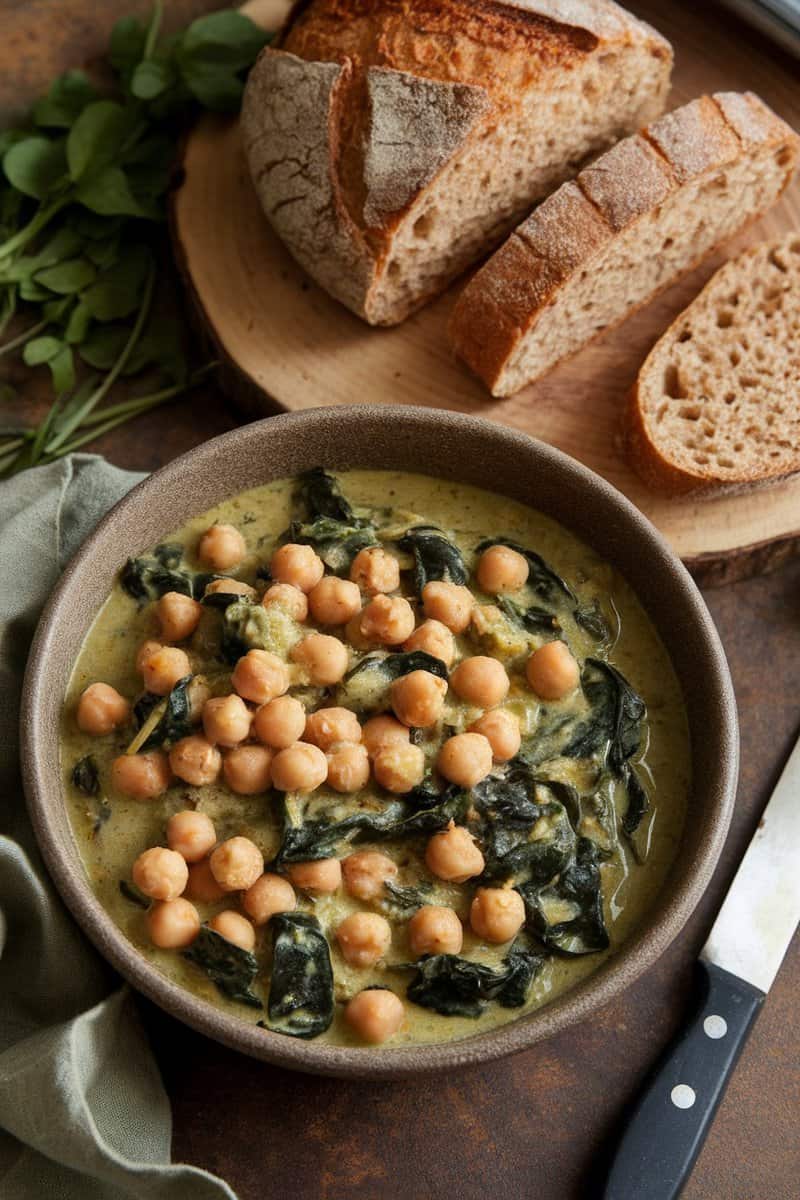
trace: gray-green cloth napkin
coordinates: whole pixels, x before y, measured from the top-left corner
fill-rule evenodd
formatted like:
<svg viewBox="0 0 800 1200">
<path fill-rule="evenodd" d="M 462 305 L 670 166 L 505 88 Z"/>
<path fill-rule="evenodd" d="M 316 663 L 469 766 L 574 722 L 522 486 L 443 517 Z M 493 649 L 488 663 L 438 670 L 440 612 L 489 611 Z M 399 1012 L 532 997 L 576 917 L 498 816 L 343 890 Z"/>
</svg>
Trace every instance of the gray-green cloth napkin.
<svg viewBox="0 0 800 1200">
<path fill-rule="evenodd" d="M 170 1163 L 171 1115 L 169 1104 L 130 993 L 101 961 L 67 913 L 48 878 L 35 845 L 23 799 L 17 748 L 20 692 L 26 656 L 39 614 L 64 565 L 105 511 L 142 477 L 113 467 L 96 456 L 77 455 L 0 483 L 0 1196 L 5 1200 L 110 1200 L 126 1197 L 156 1200 L 237 1200 L 229 1186 L 201 1169 Z"/>
</svg>

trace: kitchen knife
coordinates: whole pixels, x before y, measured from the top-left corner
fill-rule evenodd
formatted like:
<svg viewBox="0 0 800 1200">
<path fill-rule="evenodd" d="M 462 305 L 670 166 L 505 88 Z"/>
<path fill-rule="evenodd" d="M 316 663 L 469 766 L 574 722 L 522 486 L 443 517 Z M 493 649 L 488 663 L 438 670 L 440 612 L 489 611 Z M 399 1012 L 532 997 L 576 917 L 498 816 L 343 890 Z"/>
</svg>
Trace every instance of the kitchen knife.
<svg viewBox="0 0 800 1200">
<path fill-rule="evenodd" d="M 739 868 L 699 959 L 705 993 L 699 1012 L 669 1050 L 642 1095 L 619 1145 L 604 1191 L 605 1200 L 674 1200 L 686 1182 L 710 1127 L 728 1081 L 800 920 L 800 744 L 798 740 Z"/>
</svg>

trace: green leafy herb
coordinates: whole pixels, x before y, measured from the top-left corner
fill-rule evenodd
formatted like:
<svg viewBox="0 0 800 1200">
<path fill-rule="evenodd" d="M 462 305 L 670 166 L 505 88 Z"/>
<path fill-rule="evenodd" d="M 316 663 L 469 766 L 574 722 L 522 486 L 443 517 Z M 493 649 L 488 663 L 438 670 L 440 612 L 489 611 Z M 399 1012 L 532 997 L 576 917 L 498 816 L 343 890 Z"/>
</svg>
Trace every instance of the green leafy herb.
<svg viewBox="0 0 800 1200">
<path fill-rule="evenodd" d="M 270 921 L 274 939 L 273 961 L 268 1004 L 269 1029 L 292 1037 L 313 1038 L 328 1029 L 333 1019 L 333 975 L 328 944 L 317 919 L 313 915 L 297 912 L 276 914 Z"/>
<path fill-rule="evenodd" d="M 55 80 L 22 127 L 0 133 L 0 336 L 10 320 L 19 314 L 22 328 L 0 346 L 0 356 L 20 351 L 27 366 L 49 368 L 56 401 L 37 428 L 23 427 L 0 434 L 0 477 L 60 457 L 123 422 L 173 399 L 202 379 L 209 368 L 188 372 L 179 335 L 152 314 L 156 256 L 160 248 L 172 159 L 182 130 L 199 107 L 235 112 L 241 99 L 246 72 L 270 36 L 239 12 L 225 11 L 195 20 L 184 32 L 165 40 L 159 37 L 163 3 L 157 0 L 148 23 L 122 17 L 112 32 L 107 60 L 115 77 L 112 95 L 100 95 L 83 72 L 71 71 Z M 116 404 L 104 403 L 113 384 L 124 375 L 154 370 L 160 378 L 144 394 Z M 84 376 L 85 365 L 104 374 L 101 378 Z"/>
<path fill-rule="evenodd" d="M 575 621 L 599 642 L 608 643 L 611 639 L 611 633 L 608 622 L 597 599 L 592 602 L 580 605 L 575 609 L 573 614 Z"/>
<path fill-rule="evenodd" d="M 548 948 L 554 949 L 565 955 L 576 956 L 603 951 L 609 946 L 609 939 L 604 920 L 602 890 L 599 866 L 600 855 L 597 846 L 588 839 L 582 838 L 578 841 L 576 857 L 559 875 L 551 885 L 545 888 L 537 888 L 534 883 L 523 884 L 518 888 L 525 902 L 528 918 L 534 930 Z"/>
<path fill-rule="evenodd" d="M 71 783 L 86 796 L 96 796 L 99 792 L 100 785 L 99 776 L 99 769 L 95 758 L 91 755 L 87 755 L 76 762 L 71 773 Z"/>
<path fill-rule="evenodd" d="M 356 517 L 349 503 L 344 496 L 335 478 L 319 466 L 301 476 L 296 497 L 305 515 L 303 520 L 294 521 L 282 537 L 280 541 L 311 545 L 333 573 L 342 574 L 348 570 L 353 559 L 360 550 L 377 544 L 375 529 L 369 520 Z"/>
<path fill-rule="evenodd" d="M 336 693 L 336 704 L 361 713 L 377 712 L 388 707 L 391 684 L 402 676 L 418 670 L 426 671 L 444 680 L 448 678 L 447 666 L 441 660 L 423 650 L 390 654 L 378 652 L 367 655 L 345 676 Z"/>
<path fill-rule="evenodd" d="M 478 1017 L 485 1009 L 488 1002 L 495 999 L 502 1007 L 513 1008 L 521 1007 L 525 1002 L 531 982 L 544 963 L 544 956 L 534 951 L 518 939 L 512 946 L 501 967 L 497 969 L 450 954 L 426 956 L 408 967 L 417 973 L 407 989 L 407 997 L 417 1004 L 446 1016 Z"/>
<path fill-rule="evenodd" d="M 168 592 L 176 592 L 188 596 L 193 596 L 193 579 L 191 573 L 166 566 L 157 558 L 140 557 L 135 559 L 128 559 L 120 574 L 120 582 L 125 591 L 134 599 L 142 603 L 157 600 Z"/>
<path fill-rule="evenodd" d="M 414 555 L 414 582 L 416 591 L 420 596 L 425 585 L 432 581 L 444 581 L 459 585 L 465 584 L 468 577 L 462 554 L 456 545 L 448 539 L 441 530 L 433 526 L 419 525 L 408 529 L 397 543 L 400 548 Z"/>
<path fill-rule="evenodd" d="M 385 897 L 381 903 L 381 907 L 396 919 L 406 919 L 410 916 L 419 908 L 427 903 L 431 888 L 431 884 L 424 881 L 414 886 L 402 886 L 387 878 L 384 882 Z"/>
<path fill-rule="evenodd" d="M 592 709 L 589 718 L 581 723 L 562 753 L 568 757 L 584 758 L 600 752 L 606 755 L 610 768 L 617 777 L 621 776 L 625 764 L 639 748 L 642 722 L 646 714 L 646 704 L 617 669 L 600 659 L 588 658 L 581 675 L 582 690 Z"/>
<path fill-rule="evenodd" d="M 221 992 L 229 998 L 254 1008 L 264 1007 L 252 990 L 252 985 L 258 971 L 258 962 L 254 954 L 236 945 L 204 925 L 192 945 L 183 952 L 185 958 L 204 971 Z"/>
<path fill-rule="evenodd" d="M 499 596 L 498 601 L 498 606 L 514 624 L 530 632 L 538 634 L 547 633 L 557 633 L 561 628 L 560 623 L 554 613 L 541 606 L 533 605 L 526 608 L 518 604 L 506 596 Z"/>
<path fill-rule="evenodd" d="M 138 749 L 142 753 L 158 748 L 171 746 L 180 739 L 189 735 L 192 731 L 191 710 L 188 689 L 193 677 L 188 675 L 175 683 L 166 700 L 166 711 L 154 729 Z M 134 705 L 134 712 L 137 728 L 141 727 L 156 705 L 162 702 L 162 697 L 146 692 Z"/>
<path fill-rule="evenodd" d="M 141 908 L 145 909 L 149 908 L 150 901 L 135 885 L 124 879 L 119 881 L 119 891 L 125 899 Z"/>
</svg>

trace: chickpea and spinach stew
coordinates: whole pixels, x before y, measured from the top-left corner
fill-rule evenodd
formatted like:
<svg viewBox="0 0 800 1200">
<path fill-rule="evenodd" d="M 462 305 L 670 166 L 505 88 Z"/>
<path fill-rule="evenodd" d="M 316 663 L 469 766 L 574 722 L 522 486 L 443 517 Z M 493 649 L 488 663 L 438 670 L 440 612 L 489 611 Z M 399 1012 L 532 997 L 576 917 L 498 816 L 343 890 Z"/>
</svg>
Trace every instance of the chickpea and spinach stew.
<svg viewBox="0 0 800 1200">
<path fill-rule="evenodd" d="M 650 905 L 675 855 L 683 823 L 690 770 L 687 726 L 679 687 L 662 644 L 624 579 L 555 522 L 502 496 L 409 473 L 350 471 L 334 476 L 321 468 L 226 500 L 143 557 L 128 561 L 86 640 L 70 684 L 63 719 L 63 772 L 75 831 L 95 893 L 130 940 L 171 979 L 229 1012 L 281 1034 L 342 1044 L 430 1042 L 463 1037 L 513 1019 L 570 988 L 617 948 Z"/>
</svg>

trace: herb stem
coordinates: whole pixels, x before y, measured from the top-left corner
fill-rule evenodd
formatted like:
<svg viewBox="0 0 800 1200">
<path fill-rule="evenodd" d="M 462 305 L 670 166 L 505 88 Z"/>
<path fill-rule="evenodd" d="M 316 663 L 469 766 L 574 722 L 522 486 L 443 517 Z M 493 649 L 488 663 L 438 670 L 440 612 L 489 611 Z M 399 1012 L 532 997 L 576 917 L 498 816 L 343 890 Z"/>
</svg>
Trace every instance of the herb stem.
<svg viewBox="0 0 800 1200">
<path fill-rule="evenodd" d="M 148 30 L 143 53 L 143 59 L 149 59 L 153 56 L 163 16 L 163 0 L 154 0 L 154 4 L 153 11 Z"/>
<path fill-rule="evenodd" d="M 35 336 L 41 331 L 46 328 L 48 324 L 48 320 L 44 320 L 34 325 L 29 327 L 15 338 L 1 345 L 0 346 L 0 358 L 9 353 Z"/>
<path fill-rule="evenodd" d="M 70 196 L 66 195 L 39 209 L 30 222 L 5 242 L 0 245 L 0 259 L 5 258 L 15 253 L 22 248 L 35 237 L 49 222 L 56 214 L 70 202 Z"/>
</svg>

